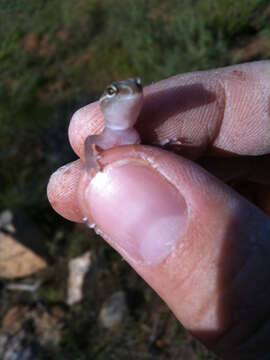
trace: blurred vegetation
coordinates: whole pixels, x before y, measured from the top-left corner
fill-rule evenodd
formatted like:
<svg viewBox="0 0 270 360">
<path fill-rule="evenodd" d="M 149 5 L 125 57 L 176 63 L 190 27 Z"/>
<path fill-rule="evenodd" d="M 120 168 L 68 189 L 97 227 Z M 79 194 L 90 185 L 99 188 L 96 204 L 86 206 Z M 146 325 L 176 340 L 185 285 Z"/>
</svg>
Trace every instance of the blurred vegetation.
<svg viewBox="0 0 270 360">
<path fill-rule="evenodd" d="M 58 288 L 64 279 L 63 270 L 71 256 L 78 255 L 89 246 L 89 239 L 75 229 L 70 232 L 71 225 L 54 213 L 49 206 L 46 196 L 46 185 L 51 172 L 73 158 L 67 139 L 67 130 L 69 119 L 75 110 L 94 99 L 111 80 L 122 79 L 132 76 L 140 76 L 145 84 L 179 73 L 229 65 L 237 62 L 270 58 L 270 8 L 268 0 L 172 0 L 168 2 L 159 0 L 58 0 L 0 0 L 0 186 L 0 209 L 9 208 L 21 209 L 35 219 L 41 229 L 51 240 L 48 253 L 52 266 L 44 276 L 49 285 L 45 294 L 41 295 L 45 302 L 55 302 L 63 300 L 63 291 Z M 75 355 L 69 355 L 69 350 L 65 350 L 65 359 L 82 359 L 90 357 L 80 355 L 87 346 L 82 339 L 85 332 L 86 321 L 76 313 L 76 318 L 71 314 L 72 321 L 77 320 L 65 333 L 67 338 L 64 348 L 70 348 Z M 97 343 L 96 359 L 125 358 L 126 354 L 109 357 L 112 348 Z M 120 266 L 121 271 L 112 271 L 111 275 L 117 277 L 130 272 Z M 93 236 L 91 247 L 100 249 L 99 241 Z M 129 331 L 135 332 L 127 327 L 134 325 L 130 319 L 122 333 Z M 108 262 L 109 266 L 120 261 L 117 256 Z M 101 249 L 106 252 L 112 251 L 102 242 Z M 200 354 L 197 359 L 206 359 L 205 354 Z M 146 286 L 140 285 L 144 293 L 148 291 Z M 74 336 L 76 340 L 71 345 L 70 338 Z M 153 301 L 153 294 L 148 302 Z"/>
</svg>

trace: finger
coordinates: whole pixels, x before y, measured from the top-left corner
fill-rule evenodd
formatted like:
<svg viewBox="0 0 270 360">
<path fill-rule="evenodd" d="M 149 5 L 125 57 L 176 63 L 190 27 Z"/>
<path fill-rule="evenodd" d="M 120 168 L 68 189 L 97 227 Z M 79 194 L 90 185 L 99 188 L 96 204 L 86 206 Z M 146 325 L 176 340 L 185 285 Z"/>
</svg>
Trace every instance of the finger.
<svg viewBox="0 0 270 360">
<path fill-rule="evenodd" d="M 59 168 L 50 178 L 47 188 L 47 195 L 51 205 L 53 209 L 64 217 L 69 220 L 78 222 L 82 222 L 83 216 L 82 212 L 78 205 L 77 196 L 79 181 L 82 173 L 80 170 L 82 163 L 79 161 L 75 161 Z"/>
<path fill-rule="evenodd" d="M 165 151 L 143 146 L 125 147 L 125 158 L 118 147 L 105 152 L 101 161 L 104 167 L 103 172 L 99 172 L 90 183 L 85 174 L 79 183 L 78 199 L 81 211 L 95 225 L 97 230 L 131 265 L 166 302 L 185 327 L 218 353 L 229 359 L 254 359 L 270 350 L 268 336 L 264 334 L 269 306 L 268 302 L 270 273 L 268 267 L 270 252 L 269 240 L 270 230 L 269 218 L 229 188 L 192 162 Z M 260 341 L 259 347 L 251 341 L 255 335 Z"/>
<path fill-rule="evenodd" d="M 266 241 L 269 236 L 269 220 L 262 213 L 220 182 L 190 161 L 164 151 L 152 148 L 139 146 L 127 146 L 125 150 L 125 160 L 122 152 L 117 148 L 104 152 L 102 162 L 105 167 L 90 183 L 88 178 L 79 171 L 79 163 L 70 164 L 66 169 L 61 169 L 52 178 L 48 186 L 49 197 L 56 211 L 69 218 L 87 216 L 91 222 L 95 222 L 98 230 L 104 237 L 160 295 L 168 304 L 182 323 L 200 339 L 221 354 L 229 353 L 228 358 L 234 358 L 231 344 L 237 345 L 239 353 L 236 358 L 241 359 L 243 341 L 249 344 L 249 336 L 261 328 L 268 307 L 263 300 L 269 297 L 265 293 L 269 279 L 269 272 L 265 268 L 269 252 Z M 254 355 L 254 348 L 248 348 L 251 358 L 259 358 Z M 69 196 L 65 196 L 65 186 L 68 190 Z M 259 349 L 265 351 L 265 342 Z"/>
<path fill-rule="evenodd" d="M 270 164 L 268 159 L 268 167 L 264 160 L 268 157 L 256 158 L 248 157 L 244 157 L 242 163 L 239 158 L 226 158 L 222 160 L 222 164 L 217 158 L 206 158 L 199 162 L 203 167 L 220 179 L 230 184 L 235 189 L 250 201 L 254 203 L 262 209 L 266 214 L 270 215 L 270 196 L 269 189 L 266 184 L 270 184 L 268 169 Z M 77 201 L 77 188 L 79 180 L 82 175 L 80 161 L 68 164 L 58 169 L 51 177 L 48 186 L 48 198 L 53 208 L 64 217 L 71 221 L 82 222 L 84 216 L 78 208 Z M 263 184 L 259 186 L 255 184 L 255 182 Z"/>
<path fill-rule="evenodd" d="M 71 119 L 68 132 L 69 138 L 70 143 L 73 149 L 78 156 L 84 158 L 84 142 L 87 136 L 93 134 L 97 134 L 101 132 L 104 127 L 104 118 L 99 106 L 98 102 L 94 102 L 81 108 L 75 112 Z"/>
<path fill-rule="evenodd" d="M 250 172 L 250 159 L 244 160 L 242 166 L 239 165 L 239 158 L 227 159 L 222 160 L 222 163 L 218 162 L 216 158 L 208 158 L 201 162 L 204 167 L 220 179 L 227 182 L 236 189 L 239 193 L 258 206 L 270 216 L 270 196 L 268 187 L 264 185 L 259 186 L 254 183 L 254 178 L 256 175 L 256 180 L 263 179 L 263 174 L 259 171 L 255 164 Z M 59 168 L 51 177 L 48 185 L 47 194 L 48 198 L 53 208 L 64 217 L 71 221 L 82 222 L 84 216 L 78 207 L 77 200 L 78 187 L 80 179 L 83 174 L 81 170 L 82 164 L 80 161 L 76 161 Z M 252 181 L 253 182 L 247 182 L 247 177 L 243 175 L 248 173 Z M 268 174 L 265 174 L 265 180 L 268 179 Z M 262 185 L 266 182 L 261 181 Z"/>
<path fill-rule="evenodd" d="M 214 70 L 191 73 L 176 76 L 145 87 L 145 99 L 143 109 L 137 125 L 143 143 L 154 143 L 169 140 L 178 141 L 182 144 L 173 147 L 173 149 L 193 158 L 205 153 L 248 155 L 258 155 L 270 153 L 270 120 L 269 109 L 270 87 L 270 61 L 265 61 L 242 64 Z M 79 156 L 83 156 L 83 141 L 88 134 L 100 132 L 104 124 L 104 119 L 96 102 L 77 111 L 71 121 L 69 131 L 70 141 L 74 150 Z"/>
</svg>

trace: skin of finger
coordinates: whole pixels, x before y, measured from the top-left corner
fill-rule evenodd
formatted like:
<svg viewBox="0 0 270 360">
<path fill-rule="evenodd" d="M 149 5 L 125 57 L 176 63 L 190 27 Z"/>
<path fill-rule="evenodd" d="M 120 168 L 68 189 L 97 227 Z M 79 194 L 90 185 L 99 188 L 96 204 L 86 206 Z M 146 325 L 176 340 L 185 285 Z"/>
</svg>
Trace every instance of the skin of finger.
<svg viewBox="0 0 270 360">
<path fill-rule="evenodd" d="M 179 244 L 162 263 L 150 266 L 135 262 L 113 244 L 116 249 L 166 302 L 184 326 L 205 343 L 225 358 L 241 358 L 239 354 L 242 344 L 246 345 L 249 341 L 251 334 L 261 326 L 268 309 L 267 285 L 270 279 L 267 269 L 267 256 L 269 261 L 269 245 L 265 242 L 270 233 L 269 220 L 258 210 L 225 185 L 217 180 L 191 161 L 159 149 L 140 146 L 128 146 L 124 148 L 125 158 L 138 159 L 153 167 L 183 195 L 188 206 L 188 226 Z M 123 149 L 116 148 L 105 151 L 101 160 L 103 165 L 111 164 L 123 158 Z M 86 175 L 81 175 L 77 194 L 78 200 L 75 207 L 82 203 L 83 193 L 89 182 Z M 54 208 L 64 216 L 64 207 Z M 248 347 L 250 354 L 256 354 L 256 349 Z M 88 217 L 84 209 L 81 205 L 81 212 Z M 264 349 L 269 345 L 264 343 Z"/>
<path fill-rule="evenodd" d="M 77 196 L 77 190 L 79 185 L 79 181 L 82 174 L 81 168 L 82 164 L 80 160 L 67 164 L 58 169 L 55 173 L 51 175 L 47 188 L 47 196 L 50 203 L 54 210 L 60 214 L 64 217 L 69 220 L 78 222 L 82 222 L 83 216 L 82 212 L 78 205 Z"/>
<path fill-rule="evenodd" d="M 270 110 L 269 106 L 270 92 L 270 61 L 260 61 L 211 70 L 178 75 L 145 87 L 144 91 L 145 95 L 144 105 L 140 116 L 137 125 L 143 143 L 149 144 L 167 139 L 177 139 L 182 143 L 178 146 L 184 155 L 187 150 L 196 157 L 207 152 L 225 155 L 258 155 L 270 153 Z M 105 124 L 98 103 L 94 103 L 78 110 L 73 116 L 69 128 L 69 136 L 72 147 L 79 156 L 83 157 L 83 145 L 86 135 L 99 133 Z"/>
</svg>

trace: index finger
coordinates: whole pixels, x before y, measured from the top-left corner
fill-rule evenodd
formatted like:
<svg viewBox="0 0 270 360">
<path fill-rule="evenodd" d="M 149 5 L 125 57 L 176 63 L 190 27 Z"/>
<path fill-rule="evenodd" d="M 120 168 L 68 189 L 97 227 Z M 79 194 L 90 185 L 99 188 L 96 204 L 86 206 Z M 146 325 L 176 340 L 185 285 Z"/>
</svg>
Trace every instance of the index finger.
<svg viewBox="0 0 270 360">
<path fill-rule="evenodd" d="M 189 73 L 172 77 L 144 87 L 145 96 L 144 105 L 136 126 L 141 136 L 142 143 L 146 144 L 159 143 L 179 143 L 173 148 L 193 158 L 206 153 L 241 155 L 262 155 L 270 152 L 270 61 L 261 61 L 242 64 L 214 70 Z M 80 157 L 83 153 L 83 144 L 87 135 L 101 132 L 104 125 L 104 119 L 97 102 L 80 109 L 73 115 L 69 129 L 70 142 L 74 150 Z"/>
</svg>

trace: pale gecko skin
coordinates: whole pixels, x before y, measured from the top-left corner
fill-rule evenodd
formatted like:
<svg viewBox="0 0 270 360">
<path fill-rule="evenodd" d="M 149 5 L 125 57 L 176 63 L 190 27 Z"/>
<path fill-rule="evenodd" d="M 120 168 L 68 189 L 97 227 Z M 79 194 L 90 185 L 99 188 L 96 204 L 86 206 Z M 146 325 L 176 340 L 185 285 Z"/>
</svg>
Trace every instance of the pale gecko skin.
<svg viewBox="0 0 270 360">
<path fill-rule="evenodd" d="M 100 171 L 100 167 L 97 161 L 98 159 L 98 148 L 104 150 L 115 146 L 133 144 L 140 144 L 140 137 L 138 133 L 134 128 L 136 122 L 141 110 L 143 102 L 143 89 L 139 78 L 132 78 L 122 81 L 113 82 L 106 88 L 99 101 L 100 107 L 105 119 L 105 127 L 101 134 L 97 135 L 91 135 L 87 137 L 84 144 L 85 160 L 84 167 L 89 175 L 92 168 L 96 172 Z"/>
</svg>

